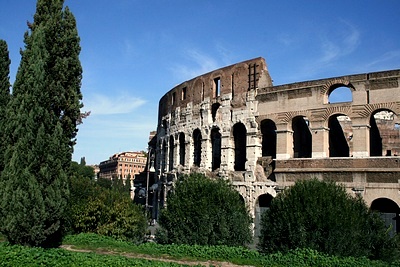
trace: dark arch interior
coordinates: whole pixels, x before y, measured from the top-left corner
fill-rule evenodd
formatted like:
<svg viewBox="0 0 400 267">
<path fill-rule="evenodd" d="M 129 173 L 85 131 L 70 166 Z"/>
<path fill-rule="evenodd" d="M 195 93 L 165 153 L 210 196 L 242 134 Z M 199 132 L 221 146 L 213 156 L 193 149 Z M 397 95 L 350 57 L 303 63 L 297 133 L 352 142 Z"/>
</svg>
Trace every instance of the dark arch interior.
<svg viewBox="0 0 400 267">
<path fill-rule="evenodd" d="M 185 164 L 185 137 L 184 133 L 180 133 L 179 138 L 179 161 L 180 165 L 184 166 Z"/>
<path fill-rule="evenodd" d="M 328 122 L 329 132 L 329 156 L 332 157 L 349 157 L 350 151 L 344 132 L 338 118 L 341 115 L 335 115 L 330 117 Z"/>
<path fill-rule="evenodd" d="M 245 127 L 242 123 L 238 123 L 234 125 L 233 130 L 234 139 L 235 147 L 235 157 L 234 170 L 237 171 L 245 171 L 245 162 L 247 161 L 246 156 L 247 158 L 246 151 L 246 140 L 247 136 Z"/>
<path fill-rule="evenodd" d="M 173 169 L 174 159 L 173 155 L 174 157 L 174 140 L 173 136 L 170 136 L 169 145 L 169 171 L 172 171 Z"/>
<path fill-rule="evenodd" d="M 216 117 L 218 110 L 220 106 L 220 103 L 216 103 L 212 104 L 212 119 L 214 123 L 216 121 Z"/>
<path fill-rule="evenodd" d="M 385 198 L 379 198 L 375 200 L 374 200 L 371 205 L 371 210 L 382 212 L 392 212 L 397 213 L 399 210 L 399 208 L 397 204 L 393 201 L 389 199 Z"/>
<path fill-rule="evenodd" d="M 311 158 L 312 154 L 312 136 L 307 122 L 305 118 L 306 117 L 299 117 L 301 116 L 293 118 L 292 122 L 294 153 L 294 158 Z"/>
<path fill-rule="evenodd" d="M 370 156 L 391 156 L 398 155 L 399 149 L 398 145 L 396 145 L 396 139 L 398 136 L 398 128 L 396 131 L 396 117 L 395 113 L 389 110 L 377 110 L 370 118 Z"/>
<path fill-rule="evenodd" d="M 271 203 L 271 202 L 273 198 L 270 194 L 262 194 L 264 195 L 260 195 L 258 199 L 258 206 L 261 207 L 270 207 Z"/>
<path fill-rule="evenodd" d="M 275 124 L 272 120 L 266 119 L 268 120 L 263 120 L 261 123 L 262 143 L 262 155 L 263 157 L 267 157 L 269 156 L 273 158 L 274 160 L 276 157 L 276 150 L 277 138 L 276 129 L 277 129 Z"/>
<path fill-rule="evenodd" d="M 399 208 L 397 204 L 393 201 L 389 199 L 385 198 L 378 198 L 371 203 L 371 207 L 370 208 L 372 211 L 379 212 L 381 217 L 384 221 L 389 230 L 389 235 L 394 236 L 399 231 L 400 227 L 399 212 Z"/>
<path fill-rule="evenodd" d="M 214 128 L 211 132 L 212 153 L 212 171 L 216 170 L 216 169 L 220 168 L 221 162 L 221 135 L 218 128 Z"/>
<path fill-rule="evenodd" d="M 193 133 L 194 151 L 194 158 L 193 156 L 194 161 L 193 164 L 198 167 L 200 166 L 201 160 L 201 139 L 202 139 L 200 130 L 199 129 L 195 129 Z"/>
</svg>

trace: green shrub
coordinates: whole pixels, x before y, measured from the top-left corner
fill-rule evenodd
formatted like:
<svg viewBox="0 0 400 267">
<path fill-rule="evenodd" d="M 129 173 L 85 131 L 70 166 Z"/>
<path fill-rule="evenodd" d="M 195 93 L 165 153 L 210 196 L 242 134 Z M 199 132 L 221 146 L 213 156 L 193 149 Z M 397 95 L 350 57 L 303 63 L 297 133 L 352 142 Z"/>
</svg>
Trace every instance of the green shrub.
<svg viewBox="0 0 400 267">
<path fill-rule="evenodd" d="M 212 180 L 201 174 L 192 174 L 189 176 L 181 176 L 176 183 L 174 191 L 168 195 L 168 209 L 162 210 L 159 222 L 161 228 L 156 234 L 156 238 L 159 243 L 191 244 L 206 245 L 220 245 L 241 246 L 250 242 L 252 238 L 250 228 L 251 222 L 251 218 L 239 194 L 227 181 L 220 179 Z"/>
<path fill-rule="evenodd" d="M 270 209 L 263 214 L 261 220 L 261 233 L 258 247 L 261 252 L 275 252 L 280 251 L 285 252 L 298 248 L 310 248 L 331 255 L 360 257 L 364 256 L 374 259 L 387 259 L 393 254 L 395 246 L 394 239 L 391 239 L 383 222 L 377 214 L 371 212 L 360 197 L 353 197 L 347 193 L 343 187 L 331 182 L 312 180 L 295 182 L 295 185 L 281 193 L 272 201 Z"/>
<path fill-rule="evenodd" d="M 67 232 L 72 233 L 96 233 L 132 242 L 143 242 L 147 226 L 146 218 L 142 209 L 131 200 L 128 194 L 111 189 L 105 188 L 99 185 L 94 181 L 87 178 L 79 177 L 71 177 L 70 183 L 71 193 L 71 197 L 66 216 L 68 220 L 68 227 Z"/>
</svg>

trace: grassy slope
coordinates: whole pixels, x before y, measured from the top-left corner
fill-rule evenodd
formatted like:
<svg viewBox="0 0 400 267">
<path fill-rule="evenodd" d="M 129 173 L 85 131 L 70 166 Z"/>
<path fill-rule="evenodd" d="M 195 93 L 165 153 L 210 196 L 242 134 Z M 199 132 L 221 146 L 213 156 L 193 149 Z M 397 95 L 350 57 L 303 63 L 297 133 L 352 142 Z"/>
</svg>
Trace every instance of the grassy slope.
<svg viewBox="0 0 400 267">
<path fill-rule="evenodd" d="M 196 261 L 199 263 L 210 260 L 230 262 L 237 264 L 243 264 L 255 266 L 342 266 L 350 267 L 369 266 L 400 266 L 400 263 L 395 264 L 391 264 L 375 261 L 371 261 L 365 258 L 348 258 L 330 257 L 309 249 L 296 250 L 286 254 L 279 253 L 270 255 L 262 255 L 257 252 L 243 248 L 235 248 L 223 246 L 213 247 L 178 245 L 160 245 L 153 243 L 149 243 L 137 245 L 122 241 L 118 241 L 110 238 L 93 234 L 81 234 L 79 235 L 67 236 L 64 241 L 64 245 L 68 245 L 77 249 L 81 249 L 94 252 L 85 253 L 68 251 L 60 248 L 54 249 L 28 248 L 20 246 L 10 246 L 6 243 L 2 242 L 0 245 L 0 266 L 114 266 L 188 266 L 181 263 L 171 262 L 153 261 L 146 259 L 137 259 L 126 256 L 150 255 L 145 257 L 190 261 Z M 215 265 L 219 266 L 218 261 Z"/>
</svg>

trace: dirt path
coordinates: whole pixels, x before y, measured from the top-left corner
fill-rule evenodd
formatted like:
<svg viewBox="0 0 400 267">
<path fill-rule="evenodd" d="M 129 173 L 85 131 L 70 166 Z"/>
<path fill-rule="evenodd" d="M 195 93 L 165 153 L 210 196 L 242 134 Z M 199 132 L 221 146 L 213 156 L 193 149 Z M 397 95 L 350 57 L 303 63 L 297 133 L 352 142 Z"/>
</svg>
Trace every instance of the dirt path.
<svg viewBox="0 0 400 267">
<path fill-rule="evenodd" d="M 62 245 L 61 248 L 71 251 L 84 253 L 93 252 L 98 254 L 109 255 L 116 255 L 123 256 L 129 258 L 143 259 L 156 261 L 169 262 L 188 265 L 192 266 L 196 265 L 200 265 L 208 267 L 212 266 L 227 267 L 253 267 L 255 266 L 243 265 L 238 265 L 231 263 L 227 262 L 209 261 L 191 261 L 181 260 L 169 259 L 165 258 L 153 257 L 149 255 L 132 253 L 121 253 L 104 250 L 94 250 L 76 249 L 69 245 Z"/>
</svg>

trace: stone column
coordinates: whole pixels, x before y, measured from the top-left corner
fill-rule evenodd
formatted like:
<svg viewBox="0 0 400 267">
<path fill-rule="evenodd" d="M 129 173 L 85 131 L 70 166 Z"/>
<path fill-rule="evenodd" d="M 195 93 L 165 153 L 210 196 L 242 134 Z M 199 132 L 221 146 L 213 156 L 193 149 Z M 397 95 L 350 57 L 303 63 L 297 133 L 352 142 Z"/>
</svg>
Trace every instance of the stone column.
<svg viewBox="0 0 400 267">
<path fill-rule="evenodd" d="M 247 145 L 246 150 L 246 154 L 247 160 L 245 164 L 245 168 L 247 172 L 245 177 L 246 181 L 255 181 L 255 178 L 254 173 L 258 157 L 262 156 L 261 155 L 261 145 L 259 135 L 258 136 L 257 124 L 254 120 L 250 120 L 250 123 L 248 123 L 248 130 L 246 138 L 247 138 L 246 143 Z"/>
<path fill-rule="evenodd" d="M 221 134 L 221 164 L 220 171 L 224 173 L 233 170 L 234 166 L 234 147 L 232 146 L 231 137 L 229 130 L 225 131 L 225 129 Z"/>
<path fill-rule="evenodd" d="M 194 154 L 193 141 L 192 135 L 188 134 L 189 135 L 185 136 L 185 170 L 187 170 L 189 172 L 194 160 L 193 157 Z"/>
<path fill-rule="evenodd" d="M 209 131 L 204 131 L 203 133 L 202 131 L 201 150 L 201 160 L 200 167 L 202 168 L 209 169 L 211 170 L 212 169 L 208 166 L 211 166 L 210 162 L 211 157 L 211 153 L 212 153 L 209 148 L 210 147 L 209 140 Z"/>
<path fill-rule="evenodd" d="M 288 124 L 286 123 L 282 123 L 280 124 L 276 124 L 277 128 L 276 132 L 277 136 L 277 144 L 276 155 L 276 159 L 288 159 L 292 157 L 293 157 L 293 131 L 288 129 Z"/>
<path fill-rule="evenodd" d="M 315 122 L 311 122 L 311 126 L 310 128 L 312 135 L 312 158 L 325 158 L 329 156 L 329 128 L 325 127 L 325 121 L 313 121 Z"/>
<path fill-rule="evenodd" d="M 352 156 L 357 158 L 364 157 L 369 157 L 370 153 L 370 126 L 368 122 L 368 118 L 352 118 L 352 128 L 353 134 L 352 138 L 353 144 L 353 151 Z"/>
</svg>

